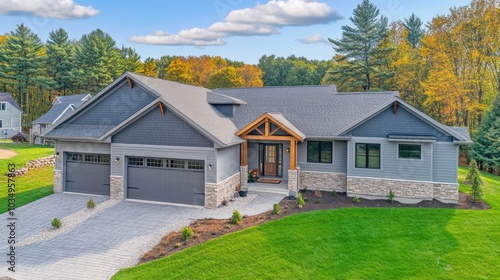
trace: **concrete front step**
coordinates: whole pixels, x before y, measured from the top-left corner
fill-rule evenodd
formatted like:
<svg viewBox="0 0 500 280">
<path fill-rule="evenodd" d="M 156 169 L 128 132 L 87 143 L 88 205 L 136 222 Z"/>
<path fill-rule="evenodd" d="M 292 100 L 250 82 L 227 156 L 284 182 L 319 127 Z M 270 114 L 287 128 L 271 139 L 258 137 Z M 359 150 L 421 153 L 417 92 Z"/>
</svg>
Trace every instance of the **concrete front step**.
<svg viewBox="0 0 500 280">
<path fill-rule="evenodd" d="M 277 194 L 285 196 L 289 195 L 288 194 L 288 188 L 284 188 L 280 186 L 276 186 L 270 187 L 266 185 L 267 186 L 260 186 L 250 185 L 252 186 L 248 186 L 248 193 L 253 194 Z"/>
</svg>

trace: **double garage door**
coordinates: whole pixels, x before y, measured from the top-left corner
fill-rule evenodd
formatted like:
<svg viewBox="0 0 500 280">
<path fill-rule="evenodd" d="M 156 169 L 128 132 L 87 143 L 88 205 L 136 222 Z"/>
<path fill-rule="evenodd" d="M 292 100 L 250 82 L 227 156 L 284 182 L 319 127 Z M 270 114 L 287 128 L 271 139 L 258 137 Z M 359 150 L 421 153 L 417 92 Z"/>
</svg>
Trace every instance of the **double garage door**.
<svg viewBox="0 0 500 280">
<path fill-rule="evenodd" d="M 158 201 L 183 204 L 200 205 L 204 205 L 204 161 L 198 160 L 171 159 L 161 158 L 136 157 L 127 157 L 127 198 L 145 200 Z"/>
<path fill-rule="evenodd" d="M 110 196 L 110 154 L 94 154 L 72 153 L 67 153 L 66 156 L 65 190 L 69 192 L 85 193 Z"/>
</svg>

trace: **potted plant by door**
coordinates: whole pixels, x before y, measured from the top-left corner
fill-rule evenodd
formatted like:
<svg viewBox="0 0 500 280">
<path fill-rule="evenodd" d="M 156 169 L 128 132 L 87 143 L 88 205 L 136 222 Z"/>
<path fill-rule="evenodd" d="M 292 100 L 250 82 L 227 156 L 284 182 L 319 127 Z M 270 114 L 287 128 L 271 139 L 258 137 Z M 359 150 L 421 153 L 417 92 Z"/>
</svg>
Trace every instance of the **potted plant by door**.
<svg viewBox="0 0 500 280">
<path fill-rule="evenodd" d="M 240 197 L 246 197 L 247 195 L 247 191 L 246 189 L 242 189 L 240 185 L 239 184 L 236 188 L 236 190 L 238 193 Z"/>
<path fill-rule="evenodd" d="M 250 171 L 249 169 L 248 176 L 248 183 L 253 183 L 257 181 L 259 177 L 259 170 L 257 169 L 251 169 Z"/>
</svg>

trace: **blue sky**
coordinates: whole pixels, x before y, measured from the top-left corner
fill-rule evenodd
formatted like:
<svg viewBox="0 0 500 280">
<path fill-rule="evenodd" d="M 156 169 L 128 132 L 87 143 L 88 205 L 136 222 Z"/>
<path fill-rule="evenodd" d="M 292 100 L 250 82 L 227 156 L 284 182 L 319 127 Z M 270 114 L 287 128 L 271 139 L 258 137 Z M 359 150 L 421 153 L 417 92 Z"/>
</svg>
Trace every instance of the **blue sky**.
<svg viewBox="0 0 500 280">
<path fill-rule="evenodd" d="M 262 55 L 288 56 L 293 54 L 313 59 L 330 59 L 334 54 L 332 47 L 326 42 L 326 38 L 341 38 L 341 25 L 350 24 L 349 18 L 353 10 L 362 0 L 351 1 L 343 0 L 260 0 L 208 0 L 159 1 L 147 0 L 138 1 L 128 0 L 0 0 L 0 33 L 7 33 L 15 29 L 17 24 L 24 23 L 43 40 L 47 39 L 49 32 L 62 27 L 69 33 L 70 38 L 77 39 L 95 29 L 99 28 L 111 35 L 119 46 L 133 47 L 143 59 L 150 57 L 158 58 L 163 55 L 219 55 L 230 59 L 256 64 Z M 371 0 L 390 21 L 407 18 L 414 13 L 426 22 L 439 14 L 447 14 L 451 7 L 470 4 L 468 0 Z"/>
</svg>

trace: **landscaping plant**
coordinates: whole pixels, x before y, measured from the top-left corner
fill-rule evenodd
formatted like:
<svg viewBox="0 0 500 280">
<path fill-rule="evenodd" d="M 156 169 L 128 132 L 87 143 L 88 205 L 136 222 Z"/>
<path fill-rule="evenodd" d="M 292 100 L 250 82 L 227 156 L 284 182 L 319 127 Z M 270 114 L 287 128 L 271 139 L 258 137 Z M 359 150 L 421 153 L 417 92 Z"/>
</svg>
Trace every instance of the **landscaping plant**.
<svg viewBox="0 0 500 280">
<path fill-rule="evenodd" d="M 88 209 L 92 209 L 95 208 L 96 205 L 93 199 L 91 197 L 87 202 L 87 207 Z"/>
<path fill-rule="evenodd" d="M 360 203 L 360 199 L 356 196 L 354 196 L 352 200 L 354 203 Z"/>
<path fill-rule="evenodd" d="M 278 203 L 274 203 L 276 204 L 273 204 L 273 208 L 272 213 L 273 215 L 277 215 L 279 214 L 281 209 L 279 204 Z"/>
<path fill-rule="evenodd" d="M 481 178 L 476 161 L 472 158 L 469 168 L 465 181 L 470 183 L 471 185 L 470 195 L 475 202 L 477 202 L 481 200 L 483 195 L 482 188 L 484 184 L 483 180 Z"/>
<path fill-rule="evenodd" d="M 234 224 L 239 224 L 241 222 L 242 218 L 242 216 L 238 210 L 235 210 L 234 209 L 233 214 L 231 218 L 231 223 Z"/>
<path fill-rule="evenodd" d="M 298 208 L 302 208 L 305 204 L 305 202 L 303 198 L 301 193 L 299 193 L 297 197 L 297 204 Z"/>
<path fill-rule="evenodd" d="M 393 191 L 392 192 L 392 188 L 389 192 L 388 196 L 387 197 L 389 202 L 393 202 L 395 195 Z"/>
<path fill-rule="evenodd" d="M 52 226 L 57 229 L 61 227 L 62 223 L 61 222 L 58 218 L 54 218 L 51 223 Z"/>
<path fill-rule="evenodd" d="M 183 227 L 181 230 L 181 238 L 185 241 L 192 237 L 194 233 L 192 229 L 190 228 L 192 227 Z"/>
</svg>

